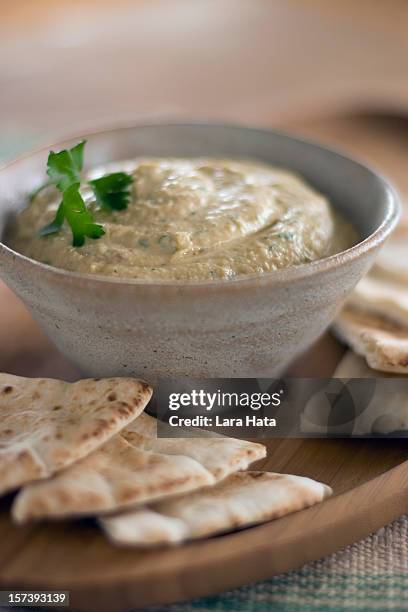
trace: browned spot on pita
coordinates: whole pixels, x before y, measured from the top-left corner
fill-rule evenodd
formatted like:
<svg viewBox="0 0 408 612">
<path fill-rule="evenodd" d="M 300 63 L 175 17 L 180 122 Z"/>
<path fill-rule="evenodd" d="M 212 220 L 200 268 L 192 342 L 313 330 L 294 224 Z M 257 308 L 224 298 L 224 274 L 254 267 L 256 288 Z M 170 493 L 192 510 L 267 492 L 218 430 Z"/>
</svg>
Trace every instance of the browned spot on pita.
<svg viewBox="0 0 408 612">
<path fill-rule="evenodd" d="M 130 411 L 130 407 L 127 403 L 123 402 L 120 402 L 120 404 L 118 408 L 118 411 L 119 415 L 126 417 L 129 413 Z"/>
<path fill-rule="evenodd" d="M 96 504 L 100 503 L 101 497 L 98 492 L 92 491 L 83 491 L 78 499 L 77 495 L 73 495 L 68 491 L 63 489 L 56 491 L 55 496 L 59 503 L 63 505 L 71 505 L 77 502 L 79 511 L 82 505 Z M 50 510 L 46 505 L 42 510 L 42 513 Z M 35 516 L 36 512 L 32 514 Z"/>
<path fill-rule="evenodd" d="M 45 499 L 37 499 L 35 503 L 35 505 L 33 509 L 37 512 L 42 513 L 47 511 L 48 507 L 47 503 Z"/>
<path fill-rule="evenodd" d="M 70 502 L 71 501 L 71 497 L 68 492 L 64 491 L 65 490 L 62 490 L 58 491 L 56 496 L 58 499 L 62 504 L 66 504 Z"/>
<path fill-rule="evenodd" d="M 97 504 L 101 503 L 102 499 L 101 497 L 97 492 L 93 491 L 87 491 L 82 496 L 82 501 L 86 503 L 87 505 L 92 504 Z"/>
<path fill-rule="evenodd" d="M 35 459 L 31 453 L 27 450 L 23 450 L 18 453 L 16 457 L 16 461 L 28 471 L 31 475 L 31 479 L 35 479 L 38 477 L 43 475 L 43 469 L 41 464 L 37 463 Z"/>
<path fill-rule="evenodd" d="M 69 449 L 57 449 L 53 454 L 54 457 L 59 466 L 69 459 L 71 458 L 72 454 Z"/>
<path fill-rule="evenodd" d="M 219 478 L 222 474 L 224 470 L 222 469 L 224 468 L 215 468 L 217 469 L 213 469 L 212 473 L 216 479 L 220 479 Z"/>
<path fill-rule="evenodd" d="M 62 406 L 61 405 L 57 405 L 52 408 L 53 411 L 57 411 L 62 409 Z"/>
<path fill-rule="evenodd" d="M 13 387 L 9 385 L 8 385 L 3 388 L 2 393 L 6 394 L 10 394 L 13 390 Z"/>
<path fill-rule="evenodd" d="M 13 430 L 11 429 L 4 429 L 2 433 L 6 435 L 10 435 L 13 434 Z"/>
<path fill-rule="evenodd" d="M 18 459 L 23 461 L 29 459 L 31 459 L 31 456 L 29 452 L 25 450 L 22 450 L 18 455 Z"/>
<path fill-rule="evenodd" d="M 108 400 L 111 401 L 116 401 L 117 399 L 117 394 L 115 392 L 111 392 L 108 396 Z"/>
<path fill-rule="evenodd" d="M 99 419 L 95 428 L 92 434 L 93 437 L 97 437 L 104 433 L 108 427 L 109 426 L 109 422 L 105 419 Z M 83 440 L 87 439 L 91 436 L 87 433 L 85 433 L 81 436 Z"/>
<path fill-rule="evenodd" d="M 136 487 L 123 487 L 118 494 L 118 499 L 120 502 L 124 502 L 135 499 L 139 493 L 140 489 Z"/>
</svg>

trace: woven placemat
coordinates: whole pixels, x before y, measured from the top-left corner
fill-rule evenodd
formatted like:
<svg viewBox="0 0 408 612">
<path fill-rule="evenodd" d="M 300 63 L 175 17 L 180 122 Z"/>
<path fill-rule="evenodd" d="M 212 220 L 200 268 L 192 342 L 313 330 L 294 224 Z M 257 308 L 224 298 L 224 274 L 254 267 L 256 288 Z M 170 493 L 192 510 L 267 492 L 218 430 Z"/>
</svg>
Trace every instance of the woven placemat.
<svg viewBox="0 0 408 612">
<path fill-rule="evenodd" d="M 352 610 L 366 611 L 373 610 L 408 610 L 408 514 L 391 523 L 374 534 L 321 560 L 310 563 L 297 570 L 274 577 L 267 581 L 257 583 L 215 596 L 195 600 L 190 602 L 161 607 L 148 608 L 150 612 L 199 612 L 229 611 L 240 612 L 299 611 Z"/>
<path fill-rule="evenodd" d="M 321 560 L 310 563 L 298 570 L 277 576 L 268 580 L 210 597 L 198 599 L 185 603 L 166 606 L 149 608 L 149 612 L 262 612 L 279 611 L 290 612 L 351 611 L 392 610 L 404 612 L 408 609 L 408 514 L 384 527 L 374 534 Z M 12 608 L 17 611 L 24 612 L 27 608 Z M 0 607 L 1 612 L 7 609 Z"/>
</svg>

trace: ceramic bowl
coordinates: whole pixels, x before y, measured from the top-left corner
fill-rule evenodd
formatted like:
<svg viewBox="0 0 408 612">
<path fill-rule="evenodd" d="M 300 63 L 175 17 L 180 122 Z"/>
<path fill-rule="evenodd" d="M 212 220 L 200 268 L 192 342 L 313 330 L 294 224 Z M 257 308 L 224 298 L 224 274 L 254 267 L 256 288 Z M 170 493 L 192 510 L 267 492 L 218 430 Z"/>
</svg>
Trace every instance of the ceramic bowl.
<svg viewBox="0 0 408 612">
<path fill-rule="evenodd" d="M 398 203 L 394 190 L 381 176 L 360 163 L 317 144 L 275 131 L 228 125 L 200 124 L 165 124 L 119 128 L 87 135 L 86 167 L 140 155 L 189 156 L 214 155 L 252 157 L 293 170 L 330 199 L 333 204 L 357 229 L 361 237 L 360 242 L 346 251 L 307 265 L 227 280 L 193 282 L 189 283 L 118 279 L 68 272 L 32 260 L 14 251 L 4 243 L 0 243 L 0 276 L 27 305 L 33 316 L 61 351 L 89 374 L 95 376 L 136 375 L 152 381 L 164 377 L 271 377 L 280 374 L 292 359 L 307 349 L 328 326 L 346 297 L 372 264 L 378 251 L 397 223 Z M 0 236 L 4 236 L 7 219 L 25 205 L 28 193 L 44 180 L 47 156 L 50 146 L 10 163 L 0 171 Z M 65 148 L 77 142 L 77 138 L 54 144 L 53 149 Z"/>
</svg>

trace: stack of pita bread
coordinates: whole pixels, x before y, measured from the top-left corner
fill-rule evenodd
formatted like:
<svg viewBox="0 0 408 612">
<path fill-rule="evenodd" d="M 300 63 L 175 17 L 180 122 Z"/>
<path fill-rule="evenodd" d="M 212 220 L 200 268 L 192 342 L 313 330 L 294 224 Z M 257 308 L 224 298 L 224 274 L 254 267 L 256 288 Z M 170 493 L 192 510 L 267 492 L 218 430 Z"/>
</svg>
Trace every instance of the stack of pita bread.
<svg viewBox="0 0 408 612">
<path fill-rule="evenodd" d="M 369 367 L 377 371 L 398 374 L 408 374 L 408 227 L 402 226 L 396 233 L 381 253 L 373 269 L 357 286 L 347 301 L 342 311 L 335 322 L 334 331 L 339 338 L 351 347 L 356 354 L 361 356 L 366 360 Z"/>
<path fill-rule="evenodd" d="M 19 489 L 12 502 L 11 515 L 16 524 L 23 524 L 29 521 L 89 516 L 94 517 L 111 540 L 121 545 L 151 546 L 167 544 L 204 537 L 272 519 L 315 504 L 331 494 L 330 487 L 307 478 L 256 471 L 245 471 L 251 463 L 265 457 L 267 451 L 263 445 L 216 435 L 199 437 L 157 438 L 157 420 L 143 412 L 153 392 L 145 382 L 124 378 L 97 380 L 93 379 L 70 383 L 47 379 L 27 379 L 0 373 L 0 494 Z"/>
<path fill-rule="evenodd" d="M 407 381 L 401 380 L 401 376 L 390 374 L 385 375 L 368 367 L 365 360 L 351 351 L 347 351 L 333 375 L 334 378 L 345 379 L 355 379 L 386 377 L 392 380 L 388 381 L 382 380 L 382 384 L 377 385 L 367 404 L 362 411 L 358 410 L 356 415 L 351 423 L 340 418 L 340 423 L 332 424 L 331 419 L 333 407 L 330 400 L 330 395 L 325 388 L 313 395 L 307 403 L 301 416 L 301 431 L 305 433 L 340 435 L 367 436 L 384 435 L 397 432 L 404 432 L 408 430 L 408 404 Z M 355 400 L 355 406 L 359 404 L 358 388 Z M 353 395 L 352 386 L 348 385 L 348 391 Z M 339 412 L 342 410 L 342 405 L 336 406 Z"/>
<path fill-rule="evenodd" d="M 358 284 L 335 321 L 333 329 L 338 338 L 352 349 L 345 354 L 333 375 L 334 378 L 350 379 L 355 378 L 393 378 L 391 394 L 390 387 L 385 384 L 378 385 L 374 395 L 366 409 L 356 418 L 353 427 L 352 435 L 383 434 L 408 430 L 408 397 L 405 384 L 399 384 L 399 379 L 408 374 L 408 226 L 405 221 L 397 230 L 380 255 L 370 273 Z M 307 404 L 302 416 L 302 428 L 303 432 L 326 433 L 331 406 L 323 398 L 323 393 L 320 397 L 314 396 Z M 342 425 L 329 428 L 332 433 L 342 433 Z"/>
</svg>

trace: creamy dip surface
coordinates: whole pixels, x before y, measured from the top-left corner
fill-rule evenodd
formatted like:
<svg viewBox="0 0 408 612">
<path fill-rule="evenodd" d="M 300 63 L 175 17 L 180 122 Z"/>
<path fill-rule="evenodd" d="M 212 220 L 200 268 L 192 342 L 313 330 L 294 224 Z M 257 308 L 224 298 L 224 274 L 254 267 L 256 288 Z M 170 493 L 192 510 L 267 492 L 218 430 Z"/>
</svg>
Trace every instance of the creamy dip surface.
<svg viewBox="0 0 408 612">
<path fill-rule="evenodd" d="M 89 173 L 88 178 L 96 178 L 106 173 L 122 170 L 133 174 L 132 200 L 126 210 L 109 212 L 99 210 L 88 187 L 81 188 L 82 196 L 94 212 L 95 222 L 103 224 L 106 234 L 98 240 L 87 239 L 83 247 L 73 247 L 70 228 L 66 224 L 58 234 L 40 237 L 38 231 L 53 219 L 61 198 L 56 189 L 49 187 L 39 194 L 17 218 L 9 242 L 12 247 L 25 255 L 45 263 L 68 270 L 127 278 L 137 278 L 149 280 L 199 280 L 227 278 L 305 264 L 339 252 L 353 245 L 357 240 L 357 235 L 351 226 L 337 215 L 325 197 L 317 192 L 291 172 L 255 161 L 214 158 L 140 158 L 108 165 Z"/>
</svg>

